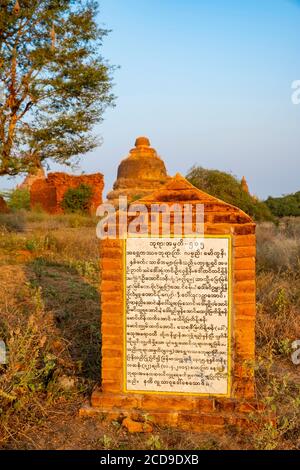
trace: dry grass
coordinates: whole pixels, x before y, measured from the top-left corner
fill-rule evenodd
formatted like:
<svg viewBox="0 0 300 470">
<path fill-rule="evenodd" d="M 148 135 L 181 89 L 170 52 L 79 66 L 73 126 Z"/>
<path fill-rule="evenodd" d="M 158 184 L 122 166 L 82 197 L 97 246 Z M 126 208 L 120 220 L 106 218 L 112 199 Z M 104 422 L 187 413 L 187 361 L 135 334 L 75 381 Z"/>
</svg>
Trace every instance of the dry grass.
<svg viewBox="0 0 300 470">
<path fill-rule="evenodd" d="M 286 218 L 281 221 L 278 227 L 269 222 L 258 225 L 257 230 L 257 250 L 258 272 L 263 271 L 271 271 L 279 273 L 289 271 L 291 274 L 299 272 L 300 266 L 300 224 L 297 218 Z"/>
<path fill-rule="evenodd" d="M 279 227 L 263 224 L 258 227 L 257 322 L 257 353 L 256 376 L 258 398 L 266 404 L 266 413 L 277 411 L 277 425 L 263 424 L 260 418 L 253 416 L 256 433 L 237 433 L 233 430 L 227 431 L 221 438 L 212 435 L 185 433 L 175 430 L 155 428 L 153 435 L 130 436 L 118 422 L 108 425 L 98 419 L 80 419 L 77 414 L 80 405 L 90 393 L 93 386 L 99 381 L 100 369 L 99 300 L 97 292 L 99 277 L 97 240 L 95 236 L 95 220 L 80 216 L 48 216 L 42 212 L 30 213 L 21 212 L 0 217 L 0 338 L 4 339 L 9 349 L 9 364 L 0 368 L 0 448 L 69 449 L 251 449 L 300 448 L 300 405 L 299 366 L 293 365 L 290 358 L 292 341 L 300 336 L 300 277 L 299 270 L 300 224 L 298 220 L 284 220 Z"/>
</svg>

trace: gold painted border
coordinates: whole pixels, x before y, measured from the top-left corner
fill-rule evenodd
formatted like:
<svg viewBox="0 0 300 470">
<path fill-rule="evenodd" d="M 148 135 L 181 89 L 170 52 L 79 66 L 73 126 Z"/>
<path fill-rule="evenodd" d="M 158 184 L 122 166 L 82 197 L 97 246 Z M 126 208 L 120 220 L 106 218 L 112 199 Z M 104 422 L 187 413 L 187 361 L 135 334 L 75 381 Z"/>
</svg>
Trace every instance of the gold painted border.
<svg viewBox="0 0 300 470">
<path fill-rule="evenodd" d="M 130 237 L 130 239 L 151 238 L 220 238 L 224 238 L 228 239 L 228 324 L 227 322 L 228 330 L 228 359 L 227 382 L 227 393 L 223 394 L 203 393 L 187 392 L 145 391 L 127 390 L 127 334 L 126 330 L 127 326 L 126 317 L 126 266 L 126 247 L 127 249 L 126 239 L 123 240 L 123 346 L 123 392 L 127 393 L 136 394 L 174 395 L 187 396 L 219 397 L 229 398 L 231 395 L 231 379 L 232 357 L 232 351 L 231 347 L 232 341 L 232 234 L 212 235 L 208 235 L 194 235 L 193 236 L 187 235 L 177 236 L 171 235 L 161 236 L 146 236 Z"/>
</svg>

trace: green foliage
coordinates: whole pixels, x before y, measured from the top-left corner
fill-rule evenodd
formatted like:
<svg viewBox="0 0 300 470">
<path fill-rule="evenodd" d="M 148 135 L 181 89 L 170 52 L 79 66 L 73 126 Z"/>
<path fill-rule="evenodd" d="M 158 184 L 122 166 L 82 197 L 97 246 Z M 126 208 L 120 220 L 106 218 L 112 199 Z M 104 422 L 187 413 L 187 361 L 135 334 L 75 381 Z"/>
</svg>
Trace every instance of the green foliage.
<svg viewBox="0 0 300 470">
<path fill-rule="evenodd" d="M 93 190 L 91 186 L 86 184 L 82 184 L 75 188 L 69 188 L 64 195 L 63 199 L 62 204 L 63 209 L 67 212 L 87 212 L 89 208 L 89 204 L 93 194 Z"/>
<path fill-rule="evenodd" d="M 296 192 L 296 193 L 280 197 L 274 198 L 275 197 L 270 197 L 266 200 L 266 204 L 274 216 L 279 217 L 300 216 L 300 191 Z"/>
<path fill-rule="evenodd" d="M 93 125 L 102 121 L 106 107 L 113 104 L 114 97 L 111 93 L 112 82 L 111 73 L 113 68 L 109 66 L 100 53 L 103 40 L 108 31 L 97 26 L 98 2 L 95 0 L 40 0 L 20 1 L 17 10 L 13 1 L 3 0 L 1 4 L 0 29 L 0 175 L 8 174 L 13 175 L 38 167 L 41 161 L 46 159 L 70 165 L 72 157 L 79 157 L 97 146 L 99 142 L 92 132 Z"/>
<path fill-rule="evenodd" d="M 30 193 L 28 189 L 26 189 L 16 188 L 16 189 L 3 192 L 2 194 L 5 198 L 7 201 L 8 207 L 13 210 L 23 210 L 21 209 L 29 210 L 30 208 Z"/>
<path fill-rule="evenodd" d="M 188 173 L 187 178 L 194 186 L 222 200 L 239 208 L 258 221 L 263 220 L 272 220 L 273 218 L 269 208 L 262 202 L 253 197 L 242 189 L 241 183 L 233 176 L 227 173 L 216 170 L 211 170 L 200 167 L 193 167 Z"/>
</svg>

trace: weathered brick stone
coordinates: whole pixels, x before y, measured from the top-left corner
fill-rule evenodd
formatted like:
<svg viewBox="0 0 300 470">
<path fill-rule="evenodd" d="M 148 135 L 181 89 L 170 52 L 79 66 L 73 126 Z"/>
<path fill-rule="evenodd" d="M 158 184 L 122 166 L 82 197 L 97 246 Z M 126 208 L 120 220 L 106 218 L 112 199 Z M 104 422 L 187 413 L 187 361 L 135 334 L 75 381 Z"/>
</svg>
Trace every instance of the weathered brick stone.
<svg viewBox="0 0 300 470">
<path fill-rule="evenodd" d="M 256 244 L 256 238 L 254 234 L 250 234 L 252 235 L 238 235 L 233 238 L 233 245 L 236 247 L 240 247 L 255 246 Z"/>
<path fill-rule="evenodd" d="M 253 317 L 251 318 L 255 317 L 256 312 L 256 308 L 255 304 L 251 303 L 252 304 L 239 304 L 235 305 L 235 314 L 236 318 Z"/>
<path fill-rule="evenodd" d="M 246 292 L 234 292 L 234 301 L 235 305 L 248 303 L 252 303 L 255 302 L 255 294 L 251 292 L 250 293 Z"/>
<path fill-rule="evenodd" d="M 118 270 L 122 270 L 123 266 L 123 262 L 122 259 L 116 260 L 117 259 L 103 258 L 101 264 L 103 272 L 104 271 L 111 272 L 115 273 L 114 272 Z"/>
<path fill-rule="evenodd" d="M 255 258 L 235 258 L 233 262 L 233 267 L 236 271 L 243 270 L 254 270 L 255 268 Z"/>
<path fill-rule="evenodd" d="M 113 381 L 118 380 L 121 384 L 122 376 L 122 370 L 120 369 L 103 369 L 102 372 L 102 379 L 105 381 Z"/>
<path fill-rule="evenodd" d="M 235 284 L 234 289 L 235 293 L 253 293 L 255 296 L 256 286 L 255 280 L 243 280 L 241 281 L 235 282 Z"/>
<path fill-rule="evenodd" d="M 235 269 L 234 274 L 234 279 L 236 282 L 241 281 L 254 280 L 255 278 L 255 271 L 253 270 L 244 270 L 236 271 Z"/>
<path fill-rule="evenodd" d="M 177 397 L 158 395 L 144 394 L 146 395 L 142 398 L 141 407 L 150 410 L 159 410 L 163 411 L 168 410 L 175 410 L 173 411 L 181 410 L 185 410 L 189 411 L 191 410 L 195 410 L 197 406 L 196 400 L 192 398 L 187 398 Z"/>
<path fill-rule="evenodd" d="M 238 246 L 234 248 L 234 256 L 237 258 L 246 258 L 255 257 L 256 253 L 256 247 L 254 246 L 248 246 L 244 247 L 242 246 Z"/>
<path fill-rule="evenodd" d="M 122 290 L 122 284 L 123 283 L 110 280 L 102 280 L 101 287 L 102 292 L 114 292 Z"/>
<path fill-rule="evenodd" d="M 96 390 L 92 396 L 92 406 L 100 407 L 104 409 L 116 407 L 118 408 L 129 409 L 140 408 L 140 400 L 138 396 L 132 395 L 107 394 L 105 394 L 98 390 Z"/>
<path fill-rule="evenodd" d="M 117 303 L 122 302 L 122 293 L 120 292 L 102 292 L 101 294 L 101 298 L 103 302 L 108 303 L 108 302 Z"/>
<path fill-rule="evenodd" d="M 105 355 L 102 359 L 102 368 L 105 369 L 109 369 L 111 368 L 118 369 L 123 367 L 123 363 L 122 358 L 121 356 L 115 357 L 113 357 Z"/>
<path fill-rule="evenodd" d="M 119 338 L 120 336 L 120 329 L 119 325 L 112 324 L 102 323 L 101 328 L 102 336 L 106 335 L 110 335 L 112 336 L 117 335 Z"/>
</svg>

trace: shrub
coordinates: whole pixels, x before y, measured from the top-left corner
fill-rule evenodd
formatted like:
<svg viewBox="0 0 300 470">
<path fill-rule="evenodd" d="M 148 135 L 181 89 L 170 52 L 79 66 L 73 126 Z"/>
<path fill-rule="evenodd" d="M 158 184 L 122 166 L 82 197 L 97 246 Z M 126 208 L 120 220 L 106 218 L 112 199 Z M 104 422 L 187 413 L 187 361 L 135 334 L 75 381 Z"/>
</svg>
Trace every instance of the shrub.
<svg viewBox="0 0 300 470">
<path fill-rule="evenodd" d="M 266 204 L 258 200 L 243 190 L 241 184 L 234 176 L 227 173 L 216 170 L 210 170 L 199 167 L 193 167 L 188 173 L 187 178 L 194 186 L 228 203 L 238 207 L 245 212 L 258 221 L 263 220 L 273 220 L 273 217 L 269 209 Z"/>
<path fill-rule="evenodd" d="M 3 192 L 2 194 L 7 201 L 8 207 L 12 210 L 19 210 L 23 209 L 28 210 L 30 209 L 30 193 L 28 189 L 26 189 L 16 188 L 16 189 Z"/>
<path fill-rule="evenodd" d="M 63 209 L 67 212 L 88 212 L 90 202 L 93 194 L 93 190 L 91 186 L 86 184 L 82 184 L 75 188 L 69 188 L 64 195 L 63 199 L 62 204 Z"/>
</svg>

